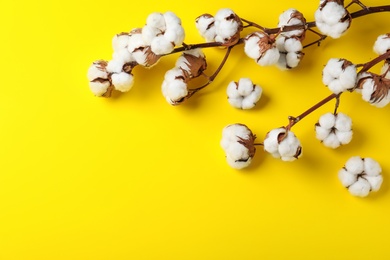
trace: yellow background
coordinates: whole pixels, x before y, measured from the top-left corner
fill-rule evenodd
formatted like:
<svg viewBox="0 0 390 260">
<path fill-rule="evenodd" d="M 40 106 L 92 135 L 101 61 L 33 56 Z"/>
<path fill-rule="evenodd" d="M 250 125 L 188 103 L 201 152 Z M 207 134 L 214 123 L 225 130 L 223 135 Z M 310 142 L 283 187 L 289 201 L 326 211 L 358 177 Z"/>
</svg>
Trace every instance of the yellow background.
<svg viewBox="0 0 390 260">
<path fill-rule="evenodd" d="M 312 21 L 318 1 L 304 1 L 180 1 L 30 1 L 2 1 L 0 8 L 1 39 L 0 152 L 0 259 L 317 259 L 389 259 L 390 209 L 390 162 L 388 156 L 390 120 L 388 107 L 378 109 L 364 102 L 357 93 L 347 93 L 342 96 L 340 110 L 353 118 L 354 138 L 350 144 L 335 150 L 323 147 L 315 138 L 313 126 L 321 114 L 334 111 L 332 101 L 295 126 L 293 130 L 303 144 L 303 158 L 291 163 L 282 162 L 266 154 L 259 147 L 251 167 L 240 171 L 229 168 L 219 144 L 223 126 L 237 122 L 248 124 L 261 142 L 268 130 L 287 124 L 287 116 L 299 114 L 330 93 L 321 81 L 321 69 L 330 57 L 346 58 L 356 63 L 363 63 L 375 57 L 372 47 L 377 35 L 390 32 L 389 14 L 376 14 L 354 20 L 348 34 L 337 40 L 328 39 L 319 47 L 310 47 L 298 69 L 282 72 L 275 67 L 260 67 L 244 55 L 242 46 L 236 47 L 216 81 L 180 107 L 171 107 L 162 96 L 160 88 L 165 71 L 173 67 L 178 54 L 166 57 L 155 67 L 149 70 L 139 67 L 134 70 L 136 83 L 130 92 L 107 99 L 94 97 L 89 90 L 86 72 L 93 60 L 111 58 L 111 38 L 117 33 L 143 26 L 149 12 L 172 10 L 179 16 L 186 31 L 186 43 L 203 42 L 195 30 L 194 19 L 202 13 L 215 14 L 219 8 L 230 7 L 240 16 L 268 27 L 275 27 L 280 13 L 293 6 L 304 13 L 308 21 Z M 384 182 L 380 191 L 364 199 L 351 196 L 338 180 L 337 172 L 352 155 L 375 158 L 383 168 Z M 264 95 L 254 110 L 238 111 L 228 104 L 225 93 L 228 82 L 247 76 L 263 87 Z M 217 67 L 225 52 L 220 49 L 206 49 L 210 74 Z M 367 1 L 366 5 L 382 5 L 389 1 Z M 311 33 L 306 42 L 316 38 Z"/>
</svg>

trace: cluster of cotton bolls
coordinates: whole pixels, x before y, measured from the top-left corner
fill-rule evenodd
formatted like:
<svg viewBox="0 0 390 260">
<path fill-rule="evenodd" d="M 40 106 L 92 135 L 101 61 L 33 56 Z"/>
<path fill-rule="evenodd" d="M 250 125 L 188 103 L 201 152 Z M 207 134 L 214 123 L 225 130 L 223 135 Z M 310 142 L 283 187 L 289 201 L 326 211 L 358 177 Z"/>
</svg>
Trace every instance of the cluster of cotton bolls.
<svg viewBox="0 0 390 260">
<path fill-rule="evenodd" d="M 160 13 L 156 12 L 148 15 L 146 25 L 142 28 L 137 28 L 132 30 L 128 33 L 121 33 L 114 36 L 112 42 L 113 51 L 112 60 L 108 61 L 99 60 L 93 63 L 89 69 L 87 76 L 90 83 L 90 90 L 97 96 L 110 96 L 113 89 L 117 90 L 121 92 L 127 92 L 132 88 L 134 81 L 132 70 L 136 65 L 139 65 L 150 68 L 158 62 L 161 55 L 167 54 L 173 51 L 174 47 L 182 44 L 185 34 L 179 18 L 173 12 Z"/>
<path fill-rule="evenodd" d="M 279 158 L 284 161 L 293 161 L 299 158 L 302 154 L 302 148 L 299 140 L 292 131 L 283 127 L 279 127 L 268 132 L 265 138 L 264 143 L 264 150 L 271 154 L 274 158 Z"/>
<path fill-rule="evenodd" d="M 228 102 L 234 107 L 241 109 L 249 109 L 253 108 L 261 97 L 262 93 L 262 88 L 258 85 L 254 84 L 249 78 L 242 78 L 237 82 L 233 81 L 228 84 L 227 90 Z"/>
<path fill-rule="evenodd" d="M 109 97 L 114 89 L 121 92 L 127 92 L 132 88 L 134 81 L 132 70 L 136 64 L 134 59 L 128 50 L 129 34 L 125 33 L 115 35 L 112 41 L 113 53 L 113 59 L 108 62 L 103 60 L 93 62 L 88 71 L 87 76 L 92 93 L 97 96 L 104 96 Z"/>
<path fill-rule="evenodd" d="M 352 131 L 352 121 L 350 117 L 340 112 L 336 114 L 328 113 L 321 116 L 319 120 L 315 125 L 316 137 L 319 140 L 326 146 L 332 148 L 336 148 L 342 145 L 348 144 L 352 139 L 353 132 Z"/>
<path fill-rule="evenodd" d="M 377 107 L 383 107 L 390 103 L 390 77 L 389 64 L 390 62 L 388 58 L 384 63 L 381 70 L 381 75 L 376 74 L 371 72 L 364 72 L 359 74 L 357 86 L 356 91 L 362 94 L 362 99 Z M 383 34 L 378 37 L 374 45 L 373 49 L 378 55 L 382 55 L 390 51 L 390 34 Z"/>
<path fill-rule="evenodd" d="M 356 196 L 363 197 L 367 196 L 370 192 L 379 190 L 383 181 L 383 178 L 381 174 L 382 170 L 378 162 L 371 158 L 362 158 L 358 156 L 354 156 L 349 159 L 346 163 L 344 167 L 339 171 L 338 176 L 343 186 L 347 188 L 352 195 Z"/>
<path fill-rule="evenodd" d="M 220 142 L 221 146 L 225 152 L 226 156 L 227 163 L 232 167 L 237 169 L 241 169 L 250 165 L 252 159 L 255 154 L 256 150 L 254 143 L 256 136 L 252 132 L 246 125 L 240 124 L 232 124 L 225 127 L 222 132 L 222 138 Z"/>
<path fill-rule="evenodd" d="M 345 59 L 341 59 L 331 58 L 327 63 L 322 72 L 322 80 L 325 85 L 335 94 L 341 93 L 345 91 L 354 89 L 356 84 L 357 78 L 356 66 L 351 62 Z"/>
<path fill-rule="evenodd" d="M 218 11 L 215 16 L 208 14 L 204 14 L 196 18 L 196 27 L 201 36 L 208 42 L 220 42 L 226 45 L 231 45 L 236 43 L 240 38 L 240 33 L 243 28 L 243 24 L 240 18 L 231 10 L 231 9 L 225 8 Z"/>
<path fill-rule="evenodd" d="M 344 1 L 326 0 L 321 0 L 319 8 L 315 11 L 315 19 L 316 25 L 322 34 L 329 36 L 333 38 L 338 38 L 342 36 L 347 30 L 351 24 L 352 18 L 349 13 L 343 5 Z"/>
<path fill-rule="evenodd" d="M 261 66 L 277 65 L 280 69 L 288 69 L 295 68 L 300 62 L 304 55 L 302 42 L 305 37 L 305 29 L 304 27 L 306 20 L 302 14 L 295 9 L 291 8 L 282 13 L 279 17 L 279 21 L 278 26 L 281 30 L 280 34 L 269 35 L 269 34 L 263 31 L 259 31 L 251 33 L 244 38 L 244 50 L 247 56 L 254 60 Z M 287 30 L 283 31 L 286 26 L 302 26 L 302 29 Z"/>
<path fill-rule="evenodd" d="M 297 67 L 304 55 L 302 42 L 304 40 L 306 31 L 304 27 L 303 29 L 299 29 L 288 31 L 282 31 L 278 37 L 276 41 L 276 46 L 279 51 L 280 55 L 277 64 L 278 67 L 282 69 L 289 69 Z M 279 16 L 279 20 L 278 27 L 283 28 L 286 26 L 295 26 L 300 25 L 302 26 L 306 24 L 306 20 L 301 12 L 292 8 L 285 11 Z"/>
<path fill-rule="evenodd" d="M 188 97 L 190 93 L 188 88 L 188 84 L 191 79 L 195 78 L 200 76 L 207 67 L 206 59 L 204 54 L 201 49 L 192 49 L 194 50 L 184 51 L 176 62 L 175 67 L 170 70 L 166 72 L 162 86 L 162 93 L 169 104 L 173 105 L 177 105 L 184 101 Z"/>
</svg>

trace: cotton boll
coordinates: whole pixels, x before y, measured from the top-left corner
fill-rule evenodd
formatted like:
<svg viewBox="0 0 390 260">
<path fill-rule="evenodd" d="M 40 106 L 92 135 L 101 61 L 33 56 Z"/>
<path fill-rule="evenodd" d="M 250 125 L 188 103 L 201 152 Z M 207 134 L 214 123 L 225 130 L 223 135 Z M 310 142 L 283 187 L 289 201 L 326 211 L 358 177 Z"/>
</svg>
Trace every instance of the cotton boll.
<svg viewBox="0 0 390 260">
<path fill-rule="evenodd" d="M 150 45 L 153 39 L 159 35 L 162 34 L 162 31 L 159 29 L 155 27 L 149 25 L 145 25 L 142 29 L 142 38 L 146 45 Z"/>
<path fill-rule="evenodd" d="M 250 109 L 254 107 L 259 99 L 261 98 L 262 92 L 262 88 L 257 85 L 256 85 L 252 92 L 242 101 L 242 109 Z"/>
<path fill-rule="evenodd" d="M 246 160 L 236 160 L 228 155 L 226 155 L 226 157 L 228 165 L 235 169 L 237 169 L 239 170 L 249 166 L 251 163 L 252 159 L 250 158 L 249 158 Z"/>
<path fill-rule="evenodd" d="M 346 170 L 347 170 L 353 174 L 357 174 L 355 175 L 362 173 L 364 170 L 364 163 L 360 156 L 353 156 L 355 157 L 351 157 L 346 163 L 345 166 Z"/>
<path fill-rule="evenodd" d="M 321 126 L 322 125 L 316 125 L 315 128 L 316 133 L 316 137 L 317 139 L 322 141 L 323 140 L 327 137 L 329 136 L 331 130 Z"/>
<path fill-rule="evenodd" d="M 122 72 L 124 64 L 124 61 L 122 60 L 112 60 L 108 62 L 107 67 L 107 72 L 112 73 L 118 73 Z"/>
<path fill-rule="evenodd" d="M 327 113 L 323 115 L 322 115 L 319 120 L 319 124 L 322 125 L 320 126 L 326 129 L 330 129 L 334 127 L 336 120 L 335 115 L 331 113 Z"/>
<path fill-rule="evenodd" d="M 289 52 L 298 52 L 302 51 L 303 47 L 301 41 L 295 38 L 289 38 L 285 40 L 285 44 L 284 46 L 286 51 Z"/>
<path fill-rule="evenodd" d="M 344 187 L 348 187 L 357 181 L 357 175 L 354 174 L 350 172 L 343 168 L 338 172 L 338 177 Z"/>
<path fill-rule="evenodd" d="M 161 35 L 159 36 L 154 38 L 151 43 L 151 50 L 157 55 L 162 55 L 167 54 L 173 51 L 174 47 L 174 45 L 163 36 L 165 35 Z"/>
<path fill-rule="evenodd" d="M 186 84 L 184 75 L 182 70 L 178 68 L 174 68 L 166 72 L 163 83 L 162 84 L 162 93 L 163 95 L 170 104 L 174 105 L 183 100 L 188 94 L 187 84 Z"/>
<path fill-rule="evenodd" d="M 246 126 L 242 124 L 232 124 L 225 127 L 222 132 L 222 138 L 220 142 L 221 146 L 225 152 L 227 161 L 230 166 L 237 169 L 241 169 L 248 166 L 251 162 L 252 157 L 253 157 L 255 152 L 254 143 L 255 137 L 252 133 L 250 129 Z"/>
<path fill-rule="evenodd" d="M 276 64 L 278 62 L 280 55 L 280 54 L 276 47 L 265 51 L 265 52 L 262 56 L 257 59 L 257 64 L 261 65 L 262 66 L 267 66 Z"/>
<path fill-rule="evenodd" d="M 92 81 L 99 78 L 102 79 L 106 79 L 108 78 L 108 74 L 106 68 L 107 66 L 107 62 L 102 60 L 98 60 L 100 61 L 95 61 L 89 68 L 87 72 L 87 77 L 89 81 Z"/>
<path fill-rule="evenodd" d="M 216 34 L 216 29 L 214 24 L 215 20 L 214 17 L 208 14 L 203 14 L 205 15 L 199 16 L 196 20 L 196 27 L 201 36 L 208 42 L 210 42 L 214 41 Z"/>
<path fill-rule="evenodd" d="M 260 48 L 258 45 L 259 40 L 263 37 L 259 35 L 260 36 L 254 35 L 256 36 L 246 37 L 245 39 L 245 43 L 244 50 L 247 56 L 253 59 L 257 60 L 261 55 Z"/>
<path fill-rule="evenodd" d="M 228 40 L 237 33 L 238 29 L 239 29 L 239 25 L 237 22 L 228 20 L 221 20 L 216 27 L 216 33 L 221 39 Z"/>
<path fill-rule="evenodd" d="M 375 82 L 371 79 L 368 79 L 364 81 L 364 82 L 361 86 L 362 90 L 361 88 L 362 99 L 365 101 L 369 102 L 371 101 L 371 97 L 374 91 L 375 86 Z"/>
<path fill-rule="evenodd" d="M 234 82 L 230 82 L 227 88 L 228 102 L 234 107 L 244 109 L 249 109 L 254 107 L 256 103 L 261 97 L 262 91 L 261 87 L 253 84 L 249 78 L 241 78 L 238 83 Z"/>
<path fill-rule="evenodd" d="M 134 78 L 133 75 L 123 72 L 119 73 L 116 73 L 112 74 L 111 78 L 112 80 L 112 84 L 114 85 L 115 89 L 122 92 L 126 92 L 130 90 L 132 87 L 134 82 Z"/>
<path fill-rule="evenodd" d="M 338 38 L 342 36 L 349 27 L 351 22 L 351 18 L 348 13 L 346 9 L 341 5 L 336 2 L 326 2 L 324 6 L 324 4 L 319 5 L 321 7 L 317 9 L 315 13 L 315 19 L 317 28 L 324 34 L 329 36 L 333 38 Z"/>
<path fill-rule="evenodd" d="M 333 132 L 331 132 L 326 138 L 322 140 L 323 144 L 327 147 L 333 148 L 334 149 L 340 146 L 340 142 L 335 133 Z"/>
<path fill-rule="evenodd" d="M 303 56 L 303 53 L 288 52 L 286 56 L 286 64 L 288 68 L 294 68 L 298 66 Z"/>
<path fill-rule="evenodd" d="M 336 116 L 334 124 L 337 130 L 342 131 L 350 131 L 352 127 L 352 121 L 350 117 L 340 112 Z"/>
<path fill-rule="evenodd" d="M 292 161 L 296 159 L 301 155 L 300 152 L 301 149 L 299 140 L 296 137 L 293 133 L 289 131 L 286 138 L 282 141 L 279 144 L 279 148 L 278 148 L 280 156 L 282 157 L 282 160 Z"/>
<path fill-rule="evenodd" d="M 347 90 L 354 89 L 357 79 L 357 75 L 355 65 L 348 61 L 344 59 L 330 59 L 326 65 L 323 70 L 322 77 L 323 82 L 333 93 L 338 94 Z"/>
<path fill-rule="evenodd" d="M 271 154 L 275 157 L 282 159 L 284 161 L 292 161 L 300 157 L 301 153 L 301 148 L 299 140 L 296 137 L 291 131 L 286 131 L 285 127 L 281 127 L 272 130 L 268 132 L 264 141 L 264 150 Z"/>
<path fill-rule="evenodd" d="M 349 65 L 344 69 L 343 73 L 341 73 L 339 78 L 340 82 L 344 89 L 351 89 L 355 86 L 357 79 L 356 67 L 353 65 Z"/>
<path fill-rule="evenodd" d="M 278 26 L 280 28 L 284 26 L 299 25 L 303 25 L 306 21 L 306 20 L 303 16 L 298 10 L 291 8 L 282 13 L 279 17 L 279 21 Z M 305 30 L 304 29 L 300 29 L 298 30 L 294 30 L 280 33 L 284 36 L 289 37 L 293 37 L 295 36 L 300 37 L 304 34 Z"/>
<path fill-rule="evenodd" d="M 251 158 L 249 154 L 249 152 L 247 148 L 241 144 L 237 142 L 233 142 L 226 151 L 226 156 L 228 164 L 232 167 L 236 169 L 241 169 L 248 166 L 251 162 Z"/>
<path fill-rule="evenodd" d="M 175 81 L 167 82 L 163 82 L 162 90 L 163 94 L 166 98 L 169 103 L 174 104 L 183 100 L 188 94 L 187 84 L 181 80 L 173 80 Z"/>
<path fill-rule="evenodd" d="M 123 62 L 124 63 L 128 63 L 134 61 L 134 59 L 131 54 L 128 50 L 127 48 L 125 49 L 121 49 L 117 51 L 115 51 L 112 55 L 112 59 L 115 60 L 119 60 Z"/>
<path fill-rule="evenodd" d="M 165 31 L 166 28 L 166 24 L 164 15 L 161 13 L 156 12 L 152 13 L 147 17 L 146 24 L 151 27 L 153 27 L 161 31 Z"/>
<path fill-rule="evenodd" d="M 182 44 L 184 40 L 185 36 L 184 28 L 181 25 L 175 24 L 174 25 L 167 27 L 167 29 L 164 34 L 164 36 L 166 39 L 168 41 L 172 43 L 177 46 Z"/>
<path fill-rule="evenodd" d="M 244 46 L 244 50 L 247 56 L 255 60 L 259 65 L 264 66 L 276 64 L 279 60 L 280 54 L 274 41 L 271 37 L 266 34 L 262 32 L 255 32 L 246 36 L 244 40 L 245 45 Z"/>
<path fill-rule="evenodd" d="M 287 55 L 284 53 L 280 53 L 280 54 L 277 64 L 276 64 L 278 68 L 282 70 L 286 70 L 290 68 L 289 67 L 287 64 Z"/>
<path fill-rule="evenodd" d="M 351 194 L 355 196 L 364 197 L 366 197 L 369 193 L 371 189 L 370 183 L 365 179 L 361 178 L 357 178 L 359 179 L 354 183 L 350 185 L 348 189 Z"/>
<path fill-rule="evenodd" d="M 264 150 L 274 155 L 278 155 L 279 158 L 280 156 L 279 151 L 278 146 L 279 148 L 279 143 L 278 139 L 279 135 L 284 134 L 285 134 L 286 131 L 285 128 L 281 127 L 282 128 L 278 128 L 274 129 L 267 133 L 267 134 L 264 141 Z"/>
<path fill-rule="evenodd" d="M 174 24 L 181 25 L 181 19 L 174 13 L 170 11 L 164 13 L 164 18 L 167 26 L 170 26 Z"/>
<path fill-rule="evenodd" d="M 328 35 L 329 36 L 335 39 L 340 38 L 347 30 L 350 26 L 350 20 L 346 20 L 345 22 L 340 22 L 336 24 L 332 27 L 331 27 L 329 32 Z"/>
<path fill-rule="evenodd" d="M 323 75 L 322 79 L 324 84 L 327 85 L 339 77 L 339 76 L 342 72 L 342 62 L 340 59 L 332 58 L 330 59 L 329 59 L 326 65 L 323 70 L 322 77 Z"/>
<path fill-rule="evenodd" d="M 130 35 L 128 43 L 128 47 L 127 47 L 129 52 L 132 53 L 136 51 L 140 48 L 148 46 L 143 37 L 140 30 L 139 30 L 135 32 L 134 32 Z M 154 36 L 153 37 L 154 39 Z"/>
<path fill-rule="evenodd" d="M 128 44 L 129 38 L 129 34 L 127 33 L 122 33 L 114 36 L 112 40 L 112 45 L 114 52 L 119 51 L 123 49 L 126 49 Z"/>
<path fill-rule="evenodd" d="M 379 175 L 382 171 L 382 170 L 378 162 L 377 162 L 371 158 L 364 158 L 364 172 L 369 176 L 375 176 Z"/>
<path fill-rule="evenodd" d="M 336 131 L 335 134 L 340 143 L 343 145 L 350 143 L 350 140 L 351 142 L 353 136 L 353 132 L 351 131 L 341 132 L 343 131 Z"/>
<path fill-rule="evenodd" d="M 373 48 L 374 52 L 375 52 L 379 55 L 381 55 L 385 53 L 389 50 L 390 50 L 390 32 L 389 34 L 385 34 L 378 36 Z"/>
<path fill-rule="evenodd" d="M 379 176 L 365 176 L 364 178 L 369 182 L 371 189 L 371 191 L 378 191 L 382 185 L 383 179 L 382 175 L 377 175 Z"/>
<path fill-rule="evenodd" d="M 109 81 L 107 80 L 105 81 L 93 81 L 89 82 L 89 86 L 92 93 L 96 96 L 101 96 L 105 94 L 110 86 L 111 85 Z"/>
</svg>

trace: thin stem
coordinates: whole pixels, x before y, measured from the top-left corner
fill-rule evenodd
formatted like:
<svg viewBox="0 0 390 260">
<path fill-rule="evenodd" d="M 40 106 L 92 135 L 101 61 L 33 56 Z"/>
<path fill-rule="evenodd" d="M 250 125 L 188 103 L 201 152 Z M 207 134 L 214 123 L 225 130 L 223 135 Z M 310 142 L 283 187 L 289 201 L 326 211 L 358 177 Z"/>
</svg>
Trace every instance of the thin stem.
<svg viewBox="0 0 390 260">
<path fill-rule="evenodd" d="M 252 145 L 257 146 L 264 146 L 264 143 L 255 143 Z"/>
<path fill-rule="evenodd" d="M 336 115 L 337 113 L 338 108 L 340 103 L 340 93 L 337 97 L 336 95 L 336 101 L 334 111 L 334 113 L 332 114 Z"/>
<path fill-rule="evenodd" d="M 340 94 L 335 94 L 333 93 L 322 100 L 313 106 L 308 109 L 298 116 L 296 117 L 289 116 L 289 123 L 286 127 L 287 130 L 290 130 L 294 125 L 313 112 L 330 101 L 340 96 Z"/>
<path fill-rule="evenodd" d="M 228 58 L 230 54 L 231 50 L 235 45 L 228 47 L 224 57 L 219 66 L 216 70 L 212 75 L 208 77 L 208 82 L 207 82 L 202 86 L 195 89 L 193 89 L 189 90 L 189 94 L 187 96 L 188 99 L 190 97 L 200 90 L 204 88 L 213 82 L 216 77 L 222 69 Z"/>
<path fill-rule="evenodd" d="M 352 5 L 352 4 L 356 4 L 358 5 L 363 9 L 367 9 L 367 6 L 363 4 L 360 0 L 352 0 L 350 4 L 349 4 L 345 7 L 346 9 Z"/>
<path fill-rule="evenodd" d="M 319 33 L 315 31 L 314 30 L 309 28 L 308 30 L 314 33 L 320 37 L 319 39 L 311 43 L 304 46 L 302 47 L 305 48 L 306 48 L 315 44 L 319 44 L 317 45 L 320 46 L 320 43 L 327 38 L 327 36 Z"/>
<path fill-rule="evenodd" d="M 219 47 L 223 46 L 223 43 L 221 42 L 206 42 L 208 43 L 190 44 L 188 45 L 183 43 L 181 47 L 176 48 L 171 52 L 164 55 L 168 55 L 176 53 L 181 52 L 188 50 L 190 50 L 198 48 L 206 48 Z"/>
<path fill-rule="evenodd" d="M 253 22 L 240 17 L 240 19 L 244 22 L 248 24 L 248 25 L 244 27 L 254 27 L 259 29 L 263 31 L 267 30 L 267 28 L 263 27 L 258 24 Z"/>
<path fill-rule="evenodd" d="M 366 63 L 363 66 L 359 73 L 368 71 L 368 70 L 374 66 L 378 63 L 389 58 L 390 58 L 390 50 L 387 51 L 387 52 Z"/>
</svg>

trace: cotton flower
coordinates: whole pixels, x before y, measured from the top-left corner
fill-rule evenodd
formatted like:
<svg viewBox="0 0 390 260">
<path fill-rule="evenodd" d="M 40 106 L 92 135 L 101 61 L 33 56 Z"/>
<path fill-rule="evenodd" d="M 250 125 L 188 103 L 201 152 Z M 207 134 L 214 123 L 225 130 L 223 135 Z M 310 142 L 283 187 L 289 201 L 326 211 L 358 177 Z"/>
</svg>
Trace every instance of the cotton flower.
<svg viewBox="0 0 390 260">
<path fill-rule="evenodd" d="M 372 191 L 378 191 L 380 188 L 383 181 L 383 178 L 381 174 L 382 170 L 378 162 L 377 162 L 371 158 L 362 158 L 358 156 L 354 156 L 349 159 L 346 163 L 344 167 L 338 172 L 338 176 L 343 186 L 347 188 L 351 194 L 355 196 L 364 197 L 368 195 Z"/>
<path fill-rule="evenodd" d="M 239 40 L 239 36 L 240 32 L 243 28 L 242 21 L 231 9 L 225 8 L 218 11 L 215 16 L 215 26 L 216 34 L 215 41 L 225 43 L 231 43 L 229 44 L 235 43 Z"/>
<path fill-rule="evenodd" d="M 267 34 L 263 32 L 255 32 L 246 36 L 244 40 L 245 45 L 244 50 L 247 56 L 255 60 L 259 65 L 263 66 L 272 65 L 277 63 L 280 56 L 279 50 L 277 48 L 274 39 Z"/>
<path fill-rule="evenodd" d="M 375 43 L 373 48 L 374 52 L 375 52 L 379 55 L 381 55 L 385 53 L 390 50 L 390 33 L 387 34 L 379 35 Z"/>
<path fill-rule="evenodd" d="M 328 62 L 324 68 L 322 74 L 322 81 L 333 93 L 338 94 L 347 90 L 352 90 L 355 86 L 357 78 L 356 66 L 349 61 L 344 59 L 339 59 L 331 58 Z"/>
<path fill-rule="evenodd" d="M 351 141 L 353 133 L 352 130 L 352 121 L 350 117 L 340 112 L 335 115 L 331 113 L 327 113 L 321 116 L 319 120 L 315 125 L 316 137 L 319 140 L 326 146 L 332 148 L 336 148 L 342 145 L 347 144 Z"/>
<path fill-rule="evenodd" d="M 342 4 L 343 1 L 327 0 L 322 1 L 319 7 L 315 13 L 315 20 L 317 28 L 324 34 L 333 38 L 338 38 L 342 36 L 350 26 L 352 19 L 349 13 Z"/>
<path fill-rule="evenodd" d="M 256 149 L 254 145 L 254 141 L 256 137 L 252 132 L 246 125 L 240 124 L 232 124 L 225 127 L 222 132 L 222 138 L 220 144 L 224 151 L 225 151 L 227 163 L 232 167 L 237 169 L 241 169 L 245 167 L 249 166 L 256 151 Z"/>
<path fill-rule="evenodd" d="M 220 10 L 216 13 L 215 17 L 209 14 L 204 14 L 196 18 L 196 27 L 203 38 L 208 42 L 212 42 L 214 41 L 223 43 L 226 45 L 230 45 L 234 44 L 239 40 L 240 36 L 240 31 L 244 28 L 241 20 L 231 9 L 225 8 Z"/>
<path fill-rule="evenodd" d="M 280 55 L 279 59 L 277 63 L 277 66 L 282 69 L 289 69 L 297 67 L 304 55 L 302 51 L 303 47 L 301 41 L 296 37 L 290 37 L 280 36 L 276 41 L 276 45 L 278 50 L 279 50 Z"/>
<path fill-rule="evenodd" d="M 114 61 L 115 60 L 121 60 L 125 63 L 131 62 L 135 60 L 134 59 L 128 49 L 128 45 L 130 37 L 129 33 L 122 32 L 124 33 L 117 34 L 113 37 L 112 42 L 112 46 L 114 51 L 112 55 Z"/>
<path fill-rule="evenodd" d="M 131 63 L 124 63 L 121 59 L 119 60 L 113 60 L 109 61 L 106 67 L 106 69 L 110 76 L 112 85 L 113 85 L 115 90 L 117 90 L 121 92 L 125 92 L 129 91 L 132 87 L 134 83 L 134 78 L 132 74 L 132 69 L 135 64 Z"/>
<path fill-rule="evenodd" d="M 204 14 L 196 18 L 196 27 L 198 31 L 203 38 L 205 38 L 206 42 L 212 42 L 215 40 L 216 34 L 215 19 L 212 15 L 208 14 Z"/>
<path fill-rule="evenodd" d="M 377 107 L 383 107 L 390 103 L 390 79 L 386 78 L 385 79 L 385 75 L 378 75 L 373 73 L 367 72 L 359 73 L 358 81 L 357 85 L 356 92 L 361 93 L 363 100 Z"/>
<path fill-rule="evenodd" d="M 148 16 L 146 25 L 142 29 L 142 37 L 146 44 L 150 46 L 153 53 L 157 55 L 163 55 L 172 52 L 175 46 L 181 45 L 184 39 L 185 35 L 184 29 L 181 24 L 181 20 L 175 14 L 171 12 L 167 12 L 163 14 L 155 12 Z"/>
<path fill-rule="evenodd" d="M 176 67 L 166 72 L 163 83 L 162 84 L 162 91 L 163 95 L 166 99 L 171 105 L 175 105 L 179 104 L 184 101 L 188 94 L 187 83 L 187 79 L 183 70 Z"/>
<path fill-rule="evenodd" d="M 284 161 L 293 161 L 297 159 L 301 156 L 302 152 L 302 148 L 300 142 L 294 133 L 284 127 L 280 127 L 272 130 L 269 132 L 267 134 L 264 141 L 264 150 L 271 154 L 274 158 L 279 158 Z"/>
<path fill-rule="evenodd" d="M 94 95 L 98 96 L 102 96 L 106 94 L 109 90 L 111 84 L 108 73 L 106 69 L 107 65 L 107 61 L 100 60 L 93 62 L 93 63 L 89 68 L 87 73 L 87 77 L 89 81 L 89 85 L 91 90 Z"/>
<path fill-rule="evenodd" d="M 290 8 L 282 13 L 279 17 L 279 20 L 278 27 L 281 28 L 285 26 L 301 25 L 305 25 L 306 21 L 302 13 L 297 10 L 293 8 Z M 302 40 L 304 39 L 305 35 L 305 29 L 304 28 L 290 31 L 286 31 L 281 33 L 282 36 L 290 38 L 291 37 L 297 37 Z"/>
<path fill-rule="evenodd" d="M 134 78 L 132 74 L 124 72 L 119 72 L 121 73 L 113 73 L 111 77 L 112 83 L 115 89 L 121 92 L 125 92 L 129 91 L 132 87 L 134 83 Z"/>
<path fill-rule="evenodd" d="M 129 35 L 129 39 L 127 48 L 129 52 L 130 52 L 132 56 L 134 61 L 138 63 L 140 65 L 145 67 L 150 68 L 155 65 L 156 65 L 160 58 L 160 56 L 155 54 L 151 49 L 151 48 L 148 44 L 144 39 L 142 33 L 143 29 L 139 28 L 136 28 L 131 31 Z"/>
<path fill-rule="evenodd" d="M 207 68 L 207 64 L 205 56 L 203 52 L 199 47 L 198 49 L 196 49 L 185 51 L 182 54 L 178 59 L 175 66 L 183 70 L 188 78 L 195 78 L 201 75 L 206 68 Z"/>
<path fill-rule="evenodd" d="M 255 85 L 249 78 L 242 78 L 237 82 L 232 81 L 228 84 L 227 90 L 228 102 L 234 107 L 242 109 L 249 109 L 255 107 L 256 103 L 260 98 L 262 93 L 262 89 L 259 85 Z"/>
</svg>

